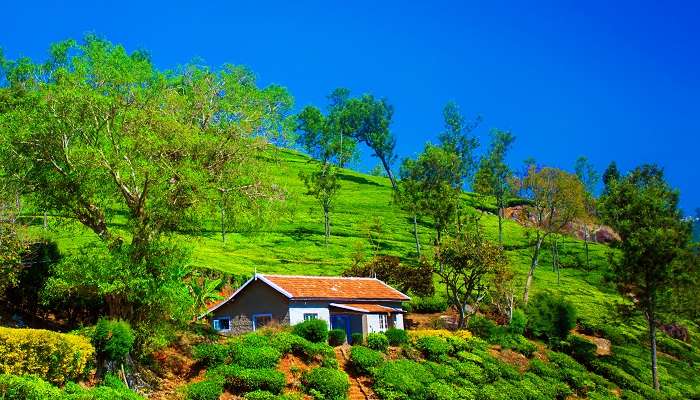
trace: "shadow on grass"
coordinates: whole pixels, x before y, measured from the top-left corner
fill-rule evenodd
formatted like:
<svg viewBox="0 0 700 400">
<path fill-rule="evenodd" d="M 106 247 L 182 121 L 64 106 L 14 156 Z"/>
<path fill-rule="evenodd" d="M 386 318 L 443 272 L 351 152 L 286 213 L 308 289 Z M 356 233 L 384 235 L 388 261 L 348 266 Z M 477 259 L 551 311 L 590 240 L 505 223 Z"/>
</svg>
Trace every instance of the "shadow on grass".
<svg viewBox="0 0 700 400">
<path fill-rule="evenodd" d="M 356 176 L 342 173 L 341 172 L 338 176 L 338 177 L 343 180 L 352 182 L 360 184 L 366 185 L 383 186 L 375 182 L 369 180 L 363 177 Z"/>
</svg>

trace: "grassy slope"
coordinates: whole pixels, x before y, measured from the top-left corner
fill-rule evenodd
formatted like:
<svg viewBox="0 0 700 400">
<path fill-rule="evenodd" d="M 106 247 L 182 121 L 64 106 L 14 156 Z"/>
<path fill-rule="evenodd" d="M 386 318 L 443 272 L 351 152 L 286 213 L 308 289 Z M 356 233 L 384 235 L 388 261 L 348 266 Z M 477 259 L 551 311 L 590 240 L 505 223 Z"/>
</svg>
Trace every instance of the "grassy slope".
<svg viewBox="0 0 700 400">
<path fill-rule="evenodd" d="M 181 239 L 192 246 L 195 265 L 243 275 L 251 275 L 253 271 L 273 273 L 337 275 L 351 263 L 353 254 L 360 250 L 369 255 L 371 247 L 367 234 L 369 225 L 375 221 L 381 224 L 382 230 L 378 241 L 381 253 L 407 257 L 416 255 L 409 220 L 391 201 L 391 188 L 388 179 L 370 176 L 344 169 L 341 176 L 342 189 L 332 216 L 332 237 L 328 245 L 324 244 L 321 210 L 305 192 L 299 173 L 314 168 L 307 157 L 289 150 L 279 150 L 269 165 L 275 181 L 287 190 L 286 211 L 277 221 L 253 232 L 230 234 L 224 245 L 214 221 L 209 229 L 196 235 L 181 235 Z M 562 293 L 575 303 L 583 323 L 595 327 L 613 326 L 644 343 L 644 332 L 642 323 L 622 325 L 612 317 L 611 308 L 622 300 L 612 287 L 603 283 L 603 275 L 606 271 L 608 247 L 591 243 L 591 257 L 596 270 L 590 274 L 578 269 L 566 268 L 561 270 L 561 281 L 557 284 L 557 274 L 552 271 L 550 254 L 545 250 L 535 277 L 533 293 L 544 290 Z M 529 265 L 526 231 L 516 223 L 505 220 L 504 235 L 506 247 L 522 284 Z M 625 369 L 644 382 L 648 381 L 647 352 L 640 344 L 617 346 Z M 661 382 L 675 379 L 684 382 L 693 382 L 700 374 L 697 366 L 689 368 L 687 363 L 662 354 L 660 358 Z M 79 227 L 63 224 L 50 235 L 58 241 L 63 251 L 69 251 L 82 243 L 93 239 L 91 233 Z M 564 265 L 572 265 L 583 253 L 583 242 L 565 237 L 559 251 Z M 497 220 L 494 215 L 473 210 L 482 216 L 481 221 L 488 236 L 495 239 L 497 231 Z M 425 221 L 420 228 L 420 237 L 427 254 L 433 235 L 431 225 Z M 481 200 L 468 194 L 464 196 L 472 204 Z"/>
</svg>

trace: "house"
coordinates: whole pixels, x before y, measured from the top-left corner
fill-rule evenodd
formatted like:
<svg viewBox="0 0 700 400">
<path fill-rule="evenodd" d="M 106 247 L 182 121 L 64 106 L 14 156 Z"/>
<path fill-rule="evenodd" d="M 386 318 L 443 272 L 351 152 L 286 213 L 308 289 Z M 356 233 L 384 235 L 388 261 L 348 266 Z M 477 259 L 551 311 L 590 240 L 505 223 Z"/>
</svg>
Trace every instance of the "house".
<svg viewBox="0 0 700 400">
<path fill-rule="evenodd" d="M 212 307 L 207 312 L 214 328 L 222 334 L 239 334 L 249 332 L 270 324 L 293 325 L 309 319 L 321 319 L 327 321 L 331 329 L 345 329 L 349 341 L 353 333 L 363 333 L 382 332 L 392 327 L 403 329 L 403 315 L 402 302 L 410 300 L 409 297 L 375 278 L 299 276 L 256 274 L 228 298 Z"/>
</svg>

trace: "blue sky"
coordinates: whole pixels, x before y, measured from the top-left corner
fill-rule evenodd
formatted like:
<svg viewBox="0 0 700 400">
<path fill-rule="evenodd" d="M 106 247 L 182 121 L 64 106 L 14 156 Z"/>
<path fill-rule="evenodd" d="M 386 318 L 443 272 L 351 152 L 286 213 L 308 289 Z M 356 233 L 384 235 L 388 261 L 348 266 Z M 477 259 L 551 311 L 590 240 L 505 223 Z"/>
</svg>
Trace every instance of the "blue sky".
<svg viewBox="0 0 700 400">
<path fill-rule="evenodd" d="M 572 169 L 576 157 L 586 155 L 601 172 L 612 159 L 625 171 L 641 163 L 656 162 L 665 168 L 670 183 L 681 190 L 681 204 L 688 213 L 700 206 L 700 149 L 698 145 L 700 105 L 700 3 L 696 2 L 507 2 L 363 2 L 297 1 L 264 2 L 202 1 L 183 6 L 170 2 L 71 2 L 70 6 L 36 2 L 13 2 L 3 5 L 0 27 L 0 45 L 10 59 L 21 55 L 43 60 L 51 42 L 94 32 L 131 49 L 148 49 L 159 68 L 170 68 L 199 57 L 214 68 L 226 62 L 251 66 L 262 84 L 277 83 L 287 87 L 296 99 L 297 108 L 308 104 L 325 105 L 325 97 L 334 87 L 349 87 L 356 95 L 367 91 L 389 99 L 396 108 L 393 129 L 398 139 L 397 150 L 400 156 L 416 155 L 427 140 L 434 140 L 442 128 L 441 109 L 449 99 L 457 102 L 467 117 L 481 115 L 484 121 L 477 133 L 486 145 L 490 128 L 510 129 L 517 137 L 510 159 L 511 166 L 519 168 L 523 160 L 533 156 L 540 164 Z M 368 171 L 376 161 L 366 156 L 356 168 Z"/>
</svg>

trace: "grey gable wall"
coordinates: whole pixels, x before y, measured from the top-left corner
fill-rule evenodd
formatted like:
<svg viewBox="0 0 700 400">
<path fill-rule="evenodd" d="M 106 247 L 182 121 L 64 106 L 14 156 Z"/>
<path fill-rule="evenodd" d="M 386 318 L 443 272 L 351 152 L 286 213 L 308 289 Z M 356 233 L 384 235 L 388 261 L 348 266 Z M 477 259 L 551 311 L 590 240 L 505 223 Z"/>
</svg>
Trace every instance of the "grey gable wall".
<svg viewBox="0 0 700 400">
<path fill-rule="evenodd" d="M 220 307 L 212 313 L 212 318 L 227 317 L 231 317 L 231 329 L 230 334 L 238 334 L 253 331 L 252 314 L 264 314 L 268 313 L 272 314 L 272 320 L 280 324 L 289 325 L 289 302 L 287 298 L 260 280 L 257 280 L 252 282 L 241 291 L 236 297 Z"/>
</svg>

